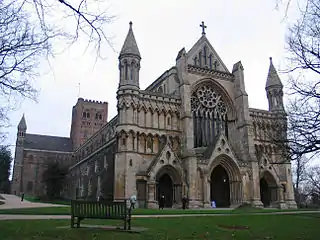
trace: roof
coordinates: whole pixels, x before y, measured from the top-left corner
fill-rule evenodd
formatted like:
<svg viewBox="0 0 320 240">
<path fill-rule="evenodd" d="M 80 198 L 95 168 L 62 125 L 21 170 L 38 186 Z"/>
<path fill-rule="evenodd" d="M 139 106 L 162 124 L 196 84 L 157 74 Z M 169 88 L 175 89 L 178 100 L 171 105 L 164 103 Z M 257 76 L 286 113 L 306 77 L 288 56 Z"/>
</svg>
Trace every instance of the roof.
<svg viewBox="0 0 320 240">
<path fill-rule="evenodd" d="M 276 86 L 283 87 L 282 83 L 274 66 L 272 60 L 271 56 L 270 59 L 270 65 L 268 74 L 266 84 L 266 88 L 268 88 L 272 86 Z"/>
<path fill-rule="evenodd" d="M 24 113 L 18 125 L 18 129 L 22 129 L 26 130 L 27 128 L 25 117 Z"/>
<path fill-rule="evenodd" d="M 30 134 L 26 134 L 24 145 L 24 148 L 40 150 L 55 151 L 67 152 L 71 152 L 73 151 L 71 139 L 66 137 L 50 136 L 46 135 Z"/>
<path fill-rule="evenodd" d="M 122 48 L 120 54 L 120 56 L 128 54 L 131 55 L 135 55 L 141 58 L 141 56 L 135 39 L 132 28 L 132 22 L 130 22 L 129 25 L 130 25 L 128 33 Z"/>
</svg>

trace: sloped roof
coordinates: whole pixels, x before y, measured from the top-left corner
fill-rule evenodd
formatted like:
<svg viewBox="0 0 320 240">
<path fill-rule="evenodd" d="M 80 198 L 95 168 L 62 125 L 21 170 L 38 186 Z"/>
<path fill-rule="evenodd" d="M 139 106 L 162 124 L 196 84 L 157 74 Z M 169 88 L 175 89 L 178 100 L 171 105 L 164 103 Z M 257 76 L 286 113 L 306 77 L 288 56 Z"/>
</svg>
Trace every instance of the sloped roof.
<svg viewBox="0 0 320 240">
<path fill-rule="evenodd" d="M 40 150 L 55 151 L 68 152 L 72 152 L 73 150 L 72 146 L 72 142 L 70 138 L 64 137 L 52 136 L 33 134 L 26 134 L 24 145 L 24 148 Z"/>
<path fill-rule="evenodd" d="M 130 25 L 129 30 L 122 48 L 120 54 L 120 56 L 128 54 L 135 55 L 141 58 L 140 52 L 139 51 L 138 46 L 135 39 L 132 28 L 132 22 L 130 22 L 129 25 Z"/>
</svg>

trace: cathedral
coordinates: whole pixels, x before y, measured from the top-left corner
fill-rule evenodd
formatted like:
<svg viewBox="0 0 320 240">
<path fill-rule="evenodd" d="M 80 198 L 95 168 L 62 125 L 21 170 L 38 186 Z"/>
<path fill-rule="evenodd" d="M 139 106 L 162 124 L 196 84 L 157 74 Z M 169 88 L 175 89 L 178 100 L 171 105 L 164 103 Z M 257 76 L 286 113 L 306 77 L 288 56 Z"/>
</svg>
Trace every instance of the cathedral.
<svg viewBox="0 0 320 240">
<path fill-rule="evenodd" d="M 273 142 L 274 136 L 287 137 L 287 118 L 283 103 L 283 86 L 271 59 L 265 88 L 270 110 L 264 110 L 249 108 L 248 97 L 245 87 L 244 68 L 240 61 L 235 63 L 230 72 L 207 38 L 205 31 L 206 27 L 202 21 L 202 35 L 190 50 L 183 48 L 177 53 L 176 64 L 167 70 L 144 90 L 140 89 L 139 78 L 141 56 L 130 21 L 129 30 L 119 55 L 119 83 L 117 91 L 117 115 L 108 121 L 108 103 L 79 98 L 72 110 L 72 119 L 70 137 L 47 136 L 27 133 L 27 123 L 24 115 L 18 126 L 12 187 L 12 193 L 17 195 L 23 192 L 30 195 L 45 195 L 46 188 L 41 179 L 43 173 L 50 163 L 57 162 L 70 168 L 61 195 L 69 199 L 95 199 L 99 196 L 119 200 L 135 195 L 140 208 L 157 208 L 159 197 L 164 195 L 166 208 L 180 208 L 183 196 L 189 198 L 189 208 L 209 208 L 214 200 L 217 207 L 236 207 L 242 204 L 249 204 L 255 207 L 296 208 L 291 171 L 291 165 L 282 149 Z"/>
</svg>

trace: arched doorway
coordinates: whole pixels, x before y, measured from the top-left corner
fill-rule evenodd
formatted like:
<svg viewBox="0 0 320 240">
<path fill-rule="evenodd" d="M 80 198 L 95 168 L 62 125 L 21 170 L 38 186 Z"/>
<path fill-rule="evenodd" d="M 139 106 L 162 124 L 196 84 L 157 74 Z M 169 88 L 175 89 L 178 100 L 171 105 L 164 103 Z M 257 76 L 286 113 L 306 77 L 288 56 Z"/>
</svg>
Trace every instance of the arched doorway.
<svg viewBox="0 0 320 240">
<path fill-rule="evenodd" d="M 264 207 L 266 207 L 270 206 L 271 202 L 271 192 L 268 186 L 268 183 L 265 178 L 262 178 L 260 181 L 260 190 L 261 202 L 263 203 Z"/>
<path fill-rule="evenodd" d="M 228 174 L 224 167 L 220 165 L 218 165 L 218 166 L 214 168 L 211 174 L 211 201 L 215 201 L 216 205 L 216 207 L 229 207 L 230 205 L 230 182 Z"/>
<path fill-rule="evenodd" d="M 279 197 L 278 195 L 277 188 L 277 184 L 275 179 L 269 171 L 264 171 L 266 172 L 263 172 L 261 177 L 260 180 L 260 195 L 261 201 L 265 207 L 273 206 L 272 205 L 273 202 L 277 202 Z"/>
<path fill-rule="evenodd" d="M 158 183 L 158 195 L 157 197 L 159 202 L 159 200 L 161 195 L 163 194 L 165 198 L 165 207 L 167 208 L 171 208 L 173 205 L 173 193 L 174 195 L 173 188 L 173 182 L 169 174 L 165 173 L 159 178 Z"/>
</svg>

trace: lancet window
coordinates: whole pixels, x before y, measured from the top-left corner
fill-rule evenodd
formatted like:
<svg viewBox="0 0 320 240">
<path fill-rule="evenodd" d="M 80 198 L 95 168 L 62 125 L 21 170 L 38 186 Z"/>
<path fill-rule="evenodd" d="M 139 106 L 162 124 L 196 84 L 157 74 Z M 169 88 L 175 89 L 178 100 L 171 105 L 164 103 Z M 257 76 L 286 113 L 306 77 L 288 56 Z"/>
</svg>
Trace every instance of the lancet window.
<svg viewBox="0 0 320 240">
<path fill-rule="evenodd" d="M 211 86 L 205 86 L 205 85 L 198 88 L 193 94 L 191 98 L 191 107 L 193 116 L 194 136 L 194 147 L 206 147 L 212 144 L 214 144 L 220 134 L 224 134 L 228 138 L 228 128 L 227 107 L 222 98 Z"/>
</svg>

